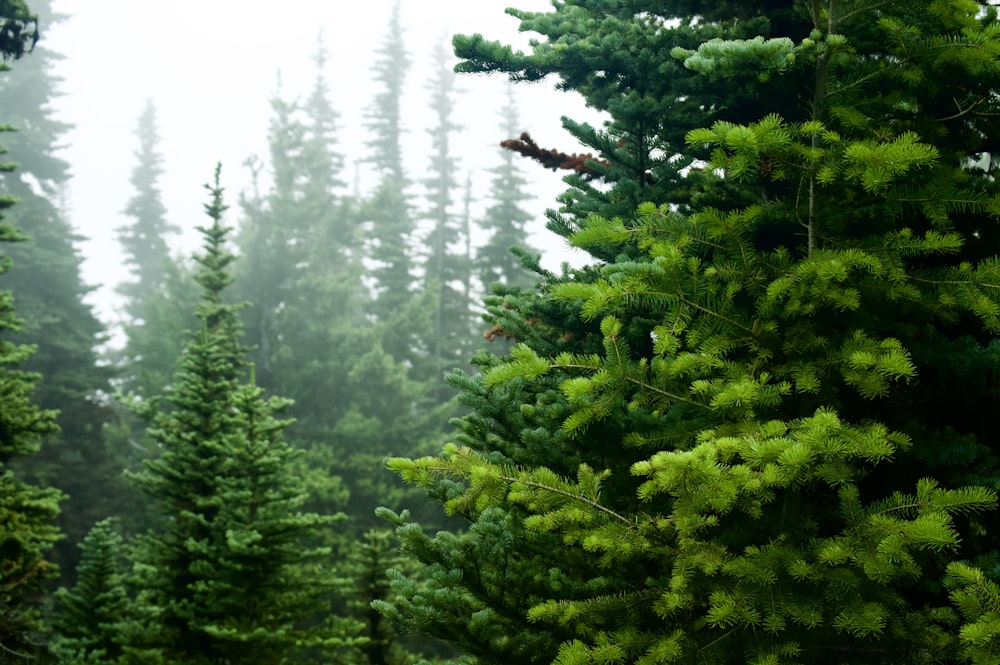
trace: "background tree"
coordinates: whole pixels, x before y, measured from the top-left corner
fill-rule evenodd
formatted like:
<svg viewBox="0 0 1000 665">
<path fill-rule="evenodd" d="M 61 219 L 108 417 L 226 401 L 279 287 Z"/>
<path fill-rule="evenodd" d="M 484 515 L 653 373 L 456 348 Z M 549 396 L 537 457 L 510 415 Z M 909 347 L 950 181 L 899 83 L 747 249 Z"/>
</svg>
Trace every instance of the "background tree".
<svg viewBox="0 0 1000 665">
<path fill-rule="evenodd" d="M 565 126 L 602 156 L 583 160 L 549 225 L 595 258 L 593 266 L 547 278 L 541 297 L 511 293 L 494 311 L 499 331 L 521 342 L 507 357 L 481 355 L 482 378 L 455 377 L 474 412 L 459 422 L 459 441 L 439 457 L 391 462 L 405 477 L 433 488 L 449 511 L 468 520 L 468 533 L 428 535 L 413 523 L 400 528 L 408 547 L 433 567 L 435 585 L 407 596 L 408 579 L 397 577 L 398 603 L 381 607 L 410 626 L 443 636 L 485 662 L 834 663 L 994 662 L 997 658 L 994 518 L 998 475 L 990 425 L 980 416 L 996 398 L 999 268 L 994 231 L 1000 207 L 997 184 L 980 158 L 993 144 L 994 80 L 1000 53 L 993 9 L 959 1 L 898 6 L 819 3 L 769 7 L 659 3 L 644 10 L 614 2 L 567 2 L 544 14 L 512 11 L 525 29 L 543 34 L 527 55 L 475 36 L 455 38 L 466 71 L 504 71 L 530 81 L 552 74 L 612 117 L 602 130 L 566 121 Z M 483 617 L 459 626 L 458 616 Z"/>
<path fill-rule="evenodd" d="M 512 252 L 513 247 L 528 252 L 526 225 L 531 219 L 531 215 L 522 206 L 527 196 L 525 190 L 528 181 L 515 161 L 516 155 L 512 150 L 500 149 L 501 160 L 499 164 L 489 170 L 492 175 L 489 197 L 492 202 L 477 225 L 489 234 L 487 241 L 477 250 L 475 258 L 476 271 L 481 282 L 483 295 L 491 293 L 492 285 L 497 282 L 508 287 L 529 287 L 533 281 L 533 274 L 524 267 L 519 257 Z M 520 126 L 513 88 L 509 87 L 505 104 L 501 111 L 500 135 L 506 139 L 520 135 L 524 129 Z"/>
<path fill-rule="evenodd" d="M 170 407 L 156 414 L 151 432 L 163 453 L 134 478 L 140 487 L 161 504 L 163 519 L 157 530 L 140 539 L 134 552 L 135 572 L 132 582 L 140 590 L 125 632 L 126 654 L 133 662 L 216 662 L 227 659 L 265 663 L 281 662 L 302 649 L 343 648 L 350 640 L 331 626 L 302 627 L 301 621 L 317 616 L 323 610 L 323 600 L 334 580 L 319 560 L 328 550 L 303 546 L 316 530 L 338 519 L 299 510 L 308 497 L 290 464 L 296 453 L 280 436 L 289 423 L 274 417 L 288 402 L 278 398 L 264 399 L 251 374 L 249 385 L 240 381 L 245 364 L 236 306 L 223 301 L 222 292 L 232 281 L 227 269 L 233 258 L 224 245 L 229 229 L 222 225 L 223 203 L 217 173 L 207 210 L 212 226 L 201 229 L 205 239 L 197 279 L 204 292 L 197 311 L 203 330 L 195 332 L 183 356 L 173 390 L 165 398 Z"/>
<path fill-rule="evenodd" d="M 435 124 L 429 131 L 432 145 L 427 177 L 424 181 L 428 207 L 424 217 L 431 227 L 425 242 L 427 253 L 424 269 L 424 289 L 432 296 L 433 310 L 427 353 L 432 393 L 439 402 L 448 399 L 452 392 L 441 379 L 447 372 L 465 363 L 471 352 L 474 337 L 469 285 L 472 269 L 469 247 L 469 228 L 463 228 L 462 219 L 458 210 L 458 162 L 451 149 L 451 137 L 458 128 L 453 119 L 455 78 L 444 44 L 439 42 L 433 51 L 434 75 L 427 87 L 430 94 L 430 107 L 435 116 Z"/>
<path fill-rule="evenodd" d="M 57 574 L 57 569 L 48 559 L 49 551 L 62 534 L 54 523 L 59 513 L 60 491 L 27 483 L 10 468 L 13 460 L 38 453 L 42 438 L 57 430 L 54 412 L 40 409 L 34 402 L 33 393 L 37 375 L 18 369 L 34 350 L 31 346 L 14 343 L 9 338 L 20 329 L 21 322 L 15 314 L 13 293 L 4 289 L 0 294 L 0 370 L 0 445 L 0 663 L 13 662 L 34 657 L 41 643 L 41 624 L 37 608 L 42 581 Z M 0 241 L 7 243 L 25 240 L 18 230 L 0 215 Z M 0 211 L 8 211 L 16 200 L 8 195 L 0 195 Z M 0 275 L 11 269 L 11 260 L 3 254 L 0 258 Z M 6 161 L 0 167 L 5 173 L 16 167 Z M 4 47 L 4 57 L 19 54 Z M 0 63 L 0 69 L 7 67 L 6 63 Z"/>
<path fill-rule="evenodd" d="M 1 174 L 0 191 L 19 200 L 19 205 L 9 213 L 11 223 L 22 230 L 31 241 L 11 246 L 7 254 L 19 268 L 8 275 L 5 286 L 17 294 L 18 313 L 25 320 L 19 332 L 11 337 L 11 342 L 37 344 L 37 352 L 23 362 L 23 370 L 41 374 L 34 397 L 42 409 L 58 411 L 59 431 L 48 434 L 40 453 L 20 461 L 20 470 L 34 483 L 57 486 L 72 498 L 63 508 L 59 521 L 68 538 L 57 546 L 56 559 L 63 564 L 63 572 L 71 574 L 78 556 L 77 546 L 92 524 L 117 510 L 116 493 L 108 487 L 117 476 L 116 463 L 104 444 L 102 429 L 112 416 L 107 404 L 111 371 L 98 362 L 97 346 L 105 340 L 104 328 L 84 299 L 91 289 L 81 280 L 80 268 L 82 260 L 76 245 L 79 240 L 57 203 L 69 178 L 68 166 L 56 153 L 68 126 L 55 117 L 51 103 L 57 94 L 58 80 L 51 71 L 59 56 L 42 43 L 0 80 L 0 102 L 11 125 L 21 128 L 7 140 L 12 158 L 19 163 L 19 169 Z M 46 0 L 33 3 L 41 24 L 52 25 L 57 19 Z"/>
<path fill-rule="evenodd" d="M 193 319 L 190 313 L 195 301 L 193 290 L 185 287 L 191 280 L 184 267 L 170 255 L 169 239 L 180 232 L 179 226 L 168 222 L 159 187 L 159 180 L 163 173 L 155 106 L 151 100 L 147 100 L 136 126 L 138 146 L 130 179 L 134 192 L 123 211 L 131 222 L 116 230 L 132 280 L 118 285 L 117 291 L 123 298 L 124 329 L 126 340 L 122 357 L 116 360 L 122 373 L 116 382 L 123 392 L 134 392 L 147 398 L 161 393 L 173 375 L 175 358 L 183 347 L 183 333 L 192 326 Z"/>
<path fill-rule="evenodd" d="M 0 481 L 0 541 L 3 545 L 0 557 L 0 662 L 32 656 L 38 646 L 40 623 L 36 606 L 39 583 L 56 572 L 45 558 L 53 543 L 59 539 L 60 533 L 53 523 L 59 512 L 60 492 L 25 484 L 8 468 L 11 460 L 38 452 L 41 437 L 57 429 L 52 412 L 39 409 L 32 401 L 32 394 L 37 376 L 14 368 L 33 353 L 33 347 L 14 344 L 0 337 L 0 394 L 4 397 L 0 415 Z M 0 4 L 0 55 L 0 73 L 9 71 L 7 60 L 20 58 L 37 40 L 37 20 L 20 1 Z M 21 324 L 15 313 L 13 294 L 7 290 L 0 292 L 0 331 L 7 334 L 18 331 Z M 0 242 L 24 241 L 24 237 L 0 214 Z M 8 210 L 17 200 L 9 195 L 0 195 L 0 212 Z M 11 268 L 10 258 L 0 255 L 0 275 Z M 9 172 L 17 166 L 5 161 L 0 167 L 0 171 Z M 10 131 L 6 125 L 0 131 Z"/>
<path fill-rule="evenodd" d="M 401 140 L 403 131 L 401 109 L 403 90 L 410 63 L 405 47 L 398 0 L 393 6 L 384 39 L 376 53 L 372 76 L 379 85 L 368 119 L 367 127 L 373 134 L 368 144 L 369 158 L 380 179 L 375 191 L 363 206 L 363 220 L 370 229 L 367 255 L 376 264 L 370 271 L 375 283 L 375 296 L 369 310 L 376 320 L 386 322 L 385 350 L 398 360 L 412 360 L 414 339 L 403 322 L 419 316 L 426 303 L 413 307 L 414 264 L 410 245 L 415 228 L 407 187 L 409 183 L 403 166 Z"/>
</svg>

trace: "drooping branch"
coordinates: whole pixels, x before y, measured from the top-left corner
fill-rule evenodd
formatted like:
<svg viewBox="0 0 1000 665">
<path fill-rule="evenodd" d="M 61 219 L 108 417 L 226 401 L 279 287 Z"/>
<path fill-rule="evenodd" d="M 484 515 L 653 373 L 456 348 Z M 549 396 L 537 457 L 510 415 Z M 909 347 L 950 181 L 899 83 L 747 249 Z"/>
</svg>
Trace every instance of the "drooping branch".
<svg viewBox="0 0 1000 665">
<path fill-rule="evenodd" d="M 589 180 L 601 177 L 602 173 L 594 169 L 588 162 L 595 162 L 605 166 L 611 166 L 610 162 L 588 153 L 580 154 L 570 154 L 553 149 L 542 148 L 533 140 L 528 132 L 523 132 L 518 139 L 510 139 L 502 141 L 500 145 L 505 149 L 511 150 L 540 163 L 545 167 L 554 170 L 561 169 L 572 170 Z"/>
</svg>

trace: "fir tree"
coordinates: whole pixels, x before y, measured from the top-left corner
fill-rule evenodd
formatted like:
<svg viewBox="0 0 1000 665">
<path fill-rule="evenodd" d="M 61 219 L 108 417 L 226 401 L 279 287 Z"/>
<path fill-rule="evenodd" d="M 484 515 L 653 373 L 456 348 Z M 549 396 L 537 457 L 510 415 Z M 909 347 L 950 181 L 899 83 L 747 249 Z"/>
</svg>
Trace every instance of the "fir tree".
<svg viewBox="0 0 1000 665">
<path fill-rule="evenodd" d="M 171 256 L 167 239 L 181 229 L 167 221 L 159 187 L 159 179 L 163 172 L 155 107 L 148 99 L 136 127 L 138 147 L 130 181 L 134 189 L 124 211 L 130 222 L 116 231 L 132 278 L 118 286 L 118 293 L 124 297 L 122 329 L 125 336 L 124 348 L 111 350 L 109 356 L 117 371 L 115 386 L 122 395 L 149 400 L 163 393 L 173 377 L 177 357 L 184 346 L 185 333 L 196 321 L 192 311 L 198 296 L 188 266 Z M 155 454 L 155 447 L 144 436 L 145 424 L 124 408 L 120 418 L 104 429 L 109 448 L 114 449 L 119 467 L 137 471 L 143 460 Z M 139 532 L 148 528 L 148 515 L 142 514 L 146 502 L 130 499 L 116 511 L 126 532 Z M 127 485 L 115 489 L 118 496 L 127 497 L 135 489 Z"/>
<path fill-rule="evenodd" d="M 432 55 L 435 73 L 427 88 L 430 93 L 430 108 L 435 115 L 435 124 L 429 131 L 432 149 L 428 171 L 429 176 L 425 181 L 428 208 L 424 218 L 430 223 L 430 232 L 425 242 L 427 254 L 424 270 L 424 287 L 433 297 L 434 307 L 428 352 L 432 385 L 442 385 L 440 378 L 448 371 L 463 364 L 471 354 L 473 322 L 468 290 L 472 269 L 469 247 L 469 229 L 463 229 L 456 207 L 459 184 L 457 180 L 458 164 L 451 147 L 451 138 L 458 128 L 453 119 L 455 78 L 444 44 L 438 43 Z M 450 392 L 433 389 L 438 400 L 445 400 Z"/>
<path fill-rule="evenodd" d="M 414 523 L 400 526 L 407 547 L 433 567 L 435 585 L 423 592 L 398 577 L 399 602 L 382 608 L 417 629 L 441 635 L 483 662 L 798 663 L 990 663 L 1000 658 L 994 525 L 999 472 L 988 411 L 996 396 L 1000 290 L 995 231 L 1000 199 L 988 155 L 996 139 L 994 73 L 1000 65 L 1000 34 L 992 7 L 949 0 L 902 5 L 811 3 L 781 6 L 673 3 L 565 2 L 547 14 L 510 11 L 541 37 L 526 55 L 476 36 L 455 38 L 466 71 L 503 71 L 529 81 L 551 74 L 611 117 L 602 131 L 566 120 L 566 126 L 601 157 L 579 159 L 551 226 L 595 258 L 588 268 L 545 277 L 543 294 L 513 293 L 491 308 L 498 333 L 519 341 L 509 356 L 478 355 L 482 377 L 455 376 L 473 413 L 457 423 L 460 434 L 440 457 L 391 462 L 406 478 L 433 488 L 447 509 L 470 523 L 466 534 L 429 536 Z"/>
<path fill-rule="evenodd" d="M 122 654 L 118 631 L 127 609 L 127 598 L 121 571 L 123 538 L 117 533 L 113 518 L 107 518 L 94 526 L 80 545 L 82 554 L 73 589 L 61 588 L 57 591 L 58 608 L 53 626 L 56 637 L 52 650 L 61 665 L 92 665 L 117 662 Z"/>
<path fill-rule="evenodd" d="M 57 119 L 53 107 L 58 81 L 52 70 L 60 56 L 47 47 L 43 39 L 29 56 L 23 57 L 0 81 L 0 100 L 6 120 L 19 129 L 6 140 L 12 157 L 20 167 L 0 176 L 0 192 L 17 198 L 20 204 L 9 212 L 9 219 L 30 241 L 12 246 L 7 252 L 17 268 L 6 276 L 6 287 L 17 294 L 18 313 L 25 322 L 11 342 L 35 344 L 38 351 L 24 361 L 23 370 L 40 374 L 35 395 L 39 407 L 58 411 L 59 432 L 48 435 L 40 453 L 16 463 L 31 481 L 60 488 L 72 498 L 64 506 L 59 521 L 68 538 L 54 552 L 65 574 L 72 574 L 78 554 L 75 544 L 81 541 L 91 525 L 119 509 L 118 494 L 112 489 L 120 471 L 103 438 L 102 427 L 113 419 L 107 401 L 111 369 L 98 362 L 97 348 L 105 339 L 104 327 L 84 300 L 91 290 L 81 279 L 81 257 L 77 248 L 78 238 L 58 204 L 70 179 L 69 166 L 56 153 L 69 126 Z M 40 0 L 32 5 L 42 25 L 51 25 L 61 17 L 53 14 L 48 0 Z"/>
<path fill-rule="evenodd" d="M 400 330 L 402 312 L 412 299 L 413 263 L 409 247 L 414 231 L 414 223 L 407 189 L 409 182 L 403 167 L 401 141 L 403 129 L 401 109 L 403 89 L 410 63 L 404 44 L 399 1 L 393 5 L 386 33 L 378 50 L 373 68 L 374 79 L 380 86 L 368 117 L 368 127 L 373 135 L 369 142 L 370 159 L 380 179 L 376 190 L 364 207 L 362 216 L 371 227 L 368 257 L 377 263 L 370 273 L 374 277 L 376 293 L 369 311 L 380 321 L 392 322 L 391 329 Z M 410 348 L 413 342 L 410 335 L 400 333 L 386 340 L 386 349 L 398 360 L 409 360 L 413 355 Z"/>
<path fill-rule="evenodd" d="M 57 569 L 47 560 L 50 548 L 62 536 L 54 523 L 62 496 L 58 491 L 28 484 L 10 468 L 12 461 L 38 453 L 42 437 L 57 430 L 53 412 L 40 409 L 33 400 L 34 385 L 39 376 L 18 368 L 34 351 L 34 347 L 11 342 L 10 337 L 20 329 L 21 322 L 15 313 L 13 293 L 4 289 L 0 294 L 0 439 L 0 663 L 26 662 L 35 656 L 41 642 L 41 623 L 37 607 L 41 582 L 57 573 Z M 0 49 L 4 62 L 0 62 L 0 72 L 10 69 L 5 60 L 22 56 L 28 37 L 21 38 L 22 31 L 30 31 L 33 19 L 19 2 L 0 6 Z M 0 243 L 23 242 L 25 237 L 0 214 Z M 6 213 L 17 200 L 8 195 L 0 195 L 0 213 Z M 5 274 L 11 269 L 11 261 L 4 253 L 0 258 L 0 274 Z M 16 165 L 5 161 L 0 166 L 1 172 L 10 172 Z M 11 127 L 3 126 L 0 131 L 9 131 Z"/>
<path fill-rule="evenodd" d="M 118 290 L 126 299 L 125 310 L 131 319 L 140 318 L 134 308 L 138 301 L 149 294 L 157 292 L 163 287 L 170 258 L 168 243 L 168 236 L 181 232 L 178 226 L 166 222 L 166 210 L 161 199 L 158 181 L 163 172 L 162 157 L 158 151 L 159 138 L 156 120 L 156 107 L 148 98 L 137 123 L 136 136 L 140 145 L 135 155 L 137 162 L 132 171 L 130 179 L 134 192 L 125 209 L 125 215 L 133 220 L 130 224 L 118 229 L 118 236 L 125 253 L 125 261 L 134 280 L 120 285 Z"/>
<path fill-rule="evenodd" d="M 117 290 L 124 298 L 123 308 L 126 342 L 120 358 L 115 359 L 121 369 L 117 384 L 124 393 L 133 392 L 146 398 L 160 394 L 172 378 L 175 358 L 183 347 L 184 332 L 195 323 L 191 313 L 197 296 L 188 285 L 191 281 L 186 267 L 171 256 L 168 239 L 180 232 L 179 226 L 168 222 L 159 187 L 159 180 L 163 173 L 155 105 L 148 99 L 137 122 L 136 135 L 138 147 L 130 181 L 134 190 L 123 212 L 131 222 L 116 230 L 132 279 L 119 285 Z"/>
<path fill-rule="evenodd" d="M 200 229 L 205 238 L 197 280 L 204 292 L 196 312 L 203 325 L 185 349 L 173 388 L 164 398 L 169 407 L 154 415 L 151 432 L 162 454 L 133 479 L 161 507 L 163 518 L 158 529 L 141 538 L 134 552 L 135 566 L 132 583 L 140 590 L 129 623 L 122 628 L 129 662 L 252 663 L 284 662 L 301 649 L 343 648 L 350 641 L 328 627 L 302 624 L 320 613 L 334 578 L 319 560 L 329 551 L 303 546 L 312 533 L 338 519 L 300 511 L 307 497 L 289 463 L 297 453 L 280 437 L 289 421 L 275 418 L 288 402 L 278 398 L 264 399 L 252 376 L 249 384 L 241 383 L 245 350 L 239 340 L 238 306 L 226 303 L 222 293 L 232 281 L 227 268 L 234 258 L 224 246 L 229 229 L 221 224 L 224 208 L 217 174 L 206 211 L 213 225 Z"/>
<path fill-rule="evenodd" d="M 524 266 L 514 250 L 529 251 L 525 226 L 532 217 L 522 206 L 526 196 L 525 187 L 528 181 L 515 161 L 516 157 L 512 150 L 500 149 L 501 159 L 499 164 L 489 170 L 492 174 L 489 197 L 492 202 L 478 226 L 489 233 L 488 240 L 476 252 L 476 270 L 482 285 L 482 293 L 489 294 L 496 283 L 509 287 L 529 287 L 532 282 L 532 275 Z M 501 111 L 501 135 L 506 138 L 518 136 L 521 132 L 513 88 L 509 86 L 505 104 Z"/>
</svg>

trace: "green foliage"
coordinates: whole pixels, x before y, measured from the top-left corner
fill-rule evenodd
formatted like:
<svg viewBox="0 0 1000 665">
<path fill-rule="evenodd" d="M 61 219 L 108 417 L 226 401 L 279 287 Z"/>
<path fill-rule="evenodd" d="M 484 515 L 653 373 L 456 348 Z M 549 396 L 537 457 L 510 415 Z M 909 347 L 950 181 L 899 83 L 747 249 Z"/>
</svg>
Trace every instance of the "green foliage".
<svg viewBox="0 0 1000 665">
<path fill-rule="evenodd" d="M 11 338 L 22 326 L 15 312 L 13 292 L 6 290 L 0 291 L 0 429 L 0 662 L 6 662 L 11 658 L 33 658 L 41 643 L 40 634 L 42 627 L 37 606 L 40 586 L 43 581 L 57 574 L 58 570 L 49 559 L 49 550 L 63 536 L 54 523 L 59 513 L 59 503 L 64 497 L 59 491 L 25 482 L 23 476 L 10 468 L 13 461 L 38 453 L 43 437 L 58 430 L 54 411 L 38 408 L 33 395 L 38 375 L 19 368 L 34 353 L 34 347 L 13 342 Z M 18 229 L 0 215 L 0 242 L 9 243 L 25 240 Z M 6 213 L 16 201 L 12 196 L 0 196 L 0 212 Z M 0 256 L 0 274 L 6 274 L 11 268 L 11 259 L 5 253 Z M 0 171 L 10 172 L 16 165 L 5 163 L 0 166 Z"/>
<path fill-rule="evenodd" d="M 122 539 L 118 533 L 113 519 L 109 518 L 94 525 L 80 546 L 82 557 L 78 566 L 76 583 L 72 589 L 60 588 L 57 592 L 58 607 L 53 625 L 57 637 L 51 648 L 59 663 L 66 665 L 85 665 L 116 662 L 121 655 L 121 645 L 118 632 L 127 607 L 127 596 L 121 573 Z"/>
<path fill-rule="evenodd" d="M 548 13 L 508 11 L 538 35 L 527 55 L 474 36 L 454 39 L 463 71 L 500 71 L 526 81 L 552 75 L 610 117 L 602 131 L 565 120 L 566 127 L 605 158 L 593 166 L 600 188 L 575 175 L 549 225 L 595 258 L 592 266 L 541 276 L 540 293 L 502 292 L 488 303 L 495 334 L 518 342 L 507 355 L 479 354 L 480 377 L 454 376 L 472 413 L 456 422 L 457 440 L 436 457 L 390 459 L 389 466 L 468 523 L 465 533 L 427 533 L 399 518 L 403 546 L 427 565 L 428 582 L 395 575 L 396 600 L 379 606 L 391 617 L 454 644 L 482 662 L 595 663 L 986 663 L 996 659 L 996 512 L 1000 477 L 990 414 L 997 395 L 996 319 L 1000 300 L 995 233 L 1000 197 L 992 170 L 975 165 L 996 140 L 994 76 L 1000 67 L 1000 35 L 993 10 L 959 0 L 892 5 L 815 3 L 784 7 L 607 2 L 560 2 Z M 462 616 L 487 616 L 504 636 L 456 622 Z M 494 543 L 501 553 L 477 560 Z M 502 577 L 479 573 L 502 565 Z"/>
<path fill-rule="evenodd" d="M 224 244 L 230 230 L 220 222 L 225 209 L 217 176 L 206 211 L 213 225 L 200 228 L 205 240 L 196 278 L 204 293 L 195 311 L 202 324 L 185 349 L 175 381 L 155 413 L 143 405 L 140 410 L 152 418 L 150 433 L 162 454 L 132 478 L 159 505 L 163 517 L 155 530 L 137 539 L 133 554 L 134 570 L 129 582 L 139 590 L 122 630 L 126 662 L 215 662 L 229 658 L 247 663 L 283 663 L 304 650 L 330 651 L 351 646 L 350 628 L 334 622 L 311 623 L 326 607 L 326 597 L 337 581 L 321 562 L 330 549 L 306 545 L 312 534 L 340 518 L 301 510 L 308 496 L 291 463 L 299 453 L 280 436 L 290 422 L 275 417 L 289 402 L 278 398 L 265 399 L 252 374 L 249 385 L 241 382 L 245 350 L 240 343 L 238 306 L 227 303 L 221 294 L 233 282 L 228 270 L 234 258 Z"/>
<path fill-rule="evenodd" d="M 33 399 L 42 409 L 56 411 L 59 430 L 48 433 L 38 454 L 11 463 L 21 478 L 33 484 L 56 487 L 71 498 L 64 505 L 58 521 L 67 538 L 56 546 L 53 555 L 65 576 L 71 574 L 79 555 L 77 547 L 91 525 L 122 508 L 118 465 L 103 436 L 103 427 L 114 419 L 109 403 L 111 368 L 98 362 L 97 347 L 106 340 L 104 327 L 85 300 L 92 289 L 82 281 L 78 238 L 58 202 L 70 179 L 69 165 L 57 155 L 69 127 L 57 119 L 53 102 L 58 93 L 58 80 L 53 71 L 59 57 L 42 40 L 29 56 L 18 59 L 0 79 L 0 98 L 5 120 L 20 129 L 4 141 L 19 169 L 0 174 L 0 193 L 16 198 L 20 204 L 9 211 L 9 219 L 30 241 L 10 246 L 5 252 L 17 268 L 4 276 L 5 287 L 16 294 L 18 315 L 24 320 L 19 330 L 8 337 L 12 343 L 33 345 L 37 350 L 20 365 L 21 370 L 39 374 Z M 42 25 L 53 25 L 58 19 L 47 0 L 30 3 Z"/>
<path fill-rule="evenodd" d="M 38 29 L 38 18 L 30 10 L 23 0 L 1 0 L 0 5 L 0 52 L 4 60 L 11 59 L 17 59 L 33 49 L 39 38 Z"/>
</svg>

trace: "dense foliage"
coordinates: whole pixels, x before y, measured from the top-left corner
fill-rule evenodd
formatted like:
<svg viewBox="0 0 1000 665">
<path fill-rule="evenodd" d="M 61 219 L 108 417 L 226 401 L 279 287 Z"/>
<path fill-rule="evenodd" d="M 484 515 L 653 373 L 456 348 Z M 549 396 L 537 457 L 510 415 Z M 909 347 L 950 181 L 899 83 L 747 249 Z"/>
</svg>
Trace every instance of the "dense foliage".
<svg viewBox="0 0 1000 665">
<path fill-rule="evenodd" d="M 328 86 L 329 56 L 318 38 L 311 89 L 300 99 L 276 84 L 265 153 L 246 162 L 253 179 L 229 227 L 218 170 L 209 191 L 201 252 L 192 261 L 170 254 L 176 224 L 158 185 L 168 168 L 151 102 L 139 116 L 125 224 L 117 229 L 129 272 L 113 342 L 85 300 L 77 242 L 60 200 L 70 172 L 57 153 L 67 127 L 51 110 L 59 84 L 42 27 L 56 20 L 47 2 L 0 2 L 0 51 L 13 70 L 0 78 L 12 165 L 0 166 L 0 274 L 0 661 L 90 665 L 343 662 L 352 665 L 404 665 L 447 661 L 538 665 L 883 663 L 994 663 L 1000 660 L 1000 548 L 995 534 L 1000 466 L 991 414 L 1000 388 L 997 140 L 1000 27 L 994 7 L 971 0 L 743 3 L 562 0 L 543 13 L 507 10 L 534 39 L 525 53 L 474 34 L 453 38 L 459 73 L 504 73 L 512 82 L 497 124 L 501 158 L 454 143 L 461 125 L 459 90 L 447 48 L 436 49 L 430 80 L 413 87 L 400 3 L 394 2 L 370 70 L 377 91 L 366 113 L 366 155 L 343 154 L 338 103 L 350 93 Z M 602 126 L 562 119 L 584 149 L 539 145 L 518 121 L 518 84 L 549 79 L 606 117 Z M 562 170 L 568 189 L 546 215 L 550 232 L 590 256 L 586 265 L 550 273 L 528 246 L 527 168 Z M 407 161 L 402 139 L 414 117 L 403 103 L 408 87 L 419 88 L 431 114 L 429 151 Z M 479 213 L 471 173 L 488 167 L 493 180 Z"/>
<path fill-rule="evenodd" d="M 509 356 L 477 355 L 482 376 L 455 378 L 472 413 L 458 422 L 459 438 L 438 457 L 391 462 L 406 479 L 435 488 L 448 511 L 467 520 L 466 532 L 428 535 L 414 523 L 400 527 L 407 548 L 432 567 L 434 584 L 418 587 L 400 575 L 390 616 L 446 639 L 485 662 L 639 663 L 881 663 L 994 662 L 1000 656 L 994 528 L 998 475 L 989 410 L 996 396 L 996 331 L 1000 327 L 995 232 L 1000 205 L 989 148 L 994 140 L 1000 30 L 993 9 L 973 2 L 939 0 L 913 3 L 788 3 L 779 6 L 569 1 L 546 13 L 517 12 L 522 29 L 541 34 L 528 55 L 472 35 L 454 39 L 463 71 L 501 71 L 523 81 L 553 75 L 611 117 L 602 130 L 565 120 L 566 127 L 601 156 L 580 161 L 549 227 L 594 256 L 591 267 L 547 277 L 541 294 L 511 294 L 492 307 L 497 332 L 519 342 Z"/>
</svg>

